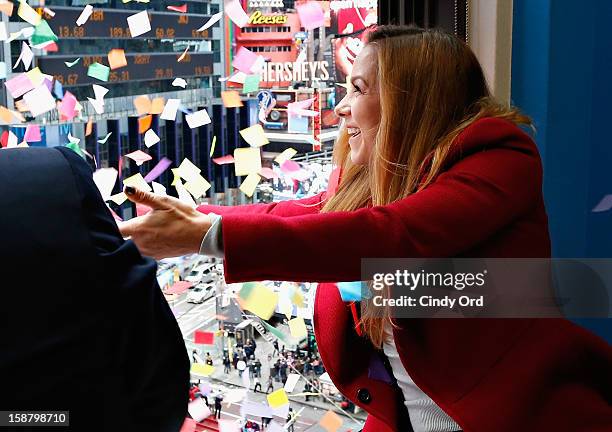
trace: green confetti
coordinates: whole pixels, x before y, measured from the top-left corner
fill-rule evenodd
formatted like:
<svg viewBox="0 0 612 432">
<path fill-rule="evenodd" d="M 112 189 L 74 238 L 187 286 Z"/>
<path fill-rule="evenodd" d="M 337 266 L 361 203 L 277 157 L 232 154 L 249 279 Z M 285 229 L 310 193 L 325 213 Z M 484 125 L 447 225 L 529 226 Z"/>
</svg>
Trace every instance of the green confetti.
<svg viewBox="0 0 612 432">
<path fill-rule="evenodd" d="M 244 82 L 243 87 L 242 93 L 244 94 L 252 92 L 255 92 L 259 90 L 260 79 L 260 75 L 256 74 L 257 75 L 247 75 Z"/>
<path fill-rule="evenodd" d="M 110 74 L 110 69 L 109 67 L 96 62 L 89 66 L 87 74 L 88 76 L 93 77 L 102 81 L 107 82 Z"/>
<path fill-rule="evenodd" d="M 254 282 L 245 282 L 247 283 L 243 283 L 241 288 L 238 294 L 241 299 L 246 300 L 247 300 L 255 286 L 258 284 Z"/>
<path fill-rule="evenodd" d="M 45 19 L 41 19 L 40 23 L 36 26 L 33 34 L 31 40 L 32 45 L 38 45 L 46 42 L 53 41 L 58 41 L 58 38 L 53 32 Z"/>
<path fill-rule="evenodd" d="M 75 60 L 71 62 L 64 62 L 67 67 L 69 68 L 73 66 L 78 63 L 81 59 L 80 57 Z"/>
<path fill-rule="evenodd" d="M 295 343 L 292 339 L 279 330 L 262 320 L 261 322 L 268 332 L 269 332 L 277 338 L 279 339 L 287 345 L 291 345 Z"/>
<path fill-rule="evenodd" d="M 66 143 L 65 147 L 69 148 L 79 155 L 80 156 L 85 159 L 85 155 L 84 154 L 78 145 L 79 144 L 73 143 L 75 142 L 71 142 L 67 144 Z"/>
</svg>

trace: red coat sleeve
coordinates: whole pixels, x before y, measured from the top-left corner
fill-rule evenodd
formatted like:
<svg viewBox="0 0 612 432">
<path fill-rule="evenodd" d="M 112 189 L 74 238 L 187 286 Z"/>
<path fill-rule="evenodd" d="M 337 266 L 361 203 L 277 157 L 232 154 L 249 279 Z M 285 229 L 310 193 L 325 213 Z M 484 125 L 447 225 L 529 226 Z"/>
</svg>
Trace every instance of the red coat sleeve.
<svg viewBox="0 0 612 432">
<path fill-rule="evenodd" d="M 317 195 L 299 200 L 292 200 L 275 203 L 265 204 L 254 204 L 235 206 L 201 205 L 196 209 L 203 213 L 214 213 L 223 216 L 234 214 L 272 214 L 285 217 L 305 214 L 318 213 L 324 204 L 325 196 L 325 192 L 322 192 Z"/>
<path fill-rule="evenodd" d="M 281 280 L 327 282 L 360 280 L 361 258 L 373 257 L 450 257 L 472 248 L 535 207 L 541 200 L 542 167 L 536 146 L 527 135 L 510 123 L 500 120 L 487 119 L 465 131 L 457 142 L 456 161 L 425 189 L 406 198 L 388 205 L 360 209 L 356 211 L 325 213 L 284 218 L 271 214 L 226 214 L 222 224 L 225 255 L 225 277 L 228 282 L 263 280 Z"/>
</svg>

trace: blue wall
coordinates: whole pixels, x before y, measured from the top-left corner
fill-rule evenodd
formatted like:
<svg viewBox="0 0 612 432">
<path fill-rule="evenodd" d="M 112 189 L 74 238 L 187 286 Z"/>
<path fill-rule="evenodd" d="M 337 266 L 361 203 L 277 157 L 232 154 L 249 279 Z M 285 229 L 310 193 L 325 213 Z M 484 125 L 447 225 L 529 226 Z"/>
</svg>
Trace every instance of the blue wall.
<svg viewBox="0 0 612 432">
<path fill-rule="evenodd" d="M 612 193 L 612 135 L 609 130 L 612 119 L 612 40 L 609 29 L 612 18 L 612 0 L 591 0 L 584 2 L 565 0 L 514 0 L 512 78 L 512 102 L 534 118 L 538 131 L 536 139 L 544 163 L 544 191 L 549 220 L 554 257 L 612 257 L 612 211 L 593 214 L 592 209 L 604 195 Z M 612 320 L 583 320 L 579 322 L 612 342 Z"/>
</svg>

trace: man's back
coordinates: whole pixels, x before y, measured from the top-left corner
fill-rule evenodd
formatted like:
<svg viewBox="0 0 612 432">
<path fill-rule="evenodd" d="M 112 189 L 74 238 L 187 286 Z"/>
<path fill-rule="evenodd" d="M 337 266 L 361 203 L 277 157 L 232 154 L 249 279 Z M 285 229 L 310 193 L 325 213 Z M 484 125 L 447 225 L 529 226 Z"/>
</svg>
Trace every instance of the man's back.
<svg viewBox="0 0 612 432">
<path fill-rule="evenodd" d="M 0 197 L 2 201 L 0 257 L 2 296 L 0 303 L 0 383 L 0 410 L 69 410 L 71 430 L 124 430 L 129 427 L 158 431 L 178 431 L 185 415 L 188 395 L 189 363 L 180 331 L 157 285 L 154 260 L 142 257 L 132 242 L 123 240 L 91 177 L 91 171 L 78 155 L 65 148 L 4 149 L 0 151 Z"/>
</svg>

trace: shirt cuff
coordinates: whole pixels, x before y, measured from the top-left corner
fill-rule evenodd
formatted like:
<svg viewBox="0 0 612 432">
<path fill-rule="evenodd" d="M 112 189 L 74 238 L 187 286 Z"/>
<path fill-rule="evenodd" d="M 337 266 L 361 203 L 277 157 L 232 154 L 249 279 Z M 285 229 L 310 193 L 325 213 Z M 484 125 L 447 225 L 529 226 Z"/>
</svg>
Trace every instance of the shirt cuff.
<svg viewBox="0 0 612 432">
<path fill-rule="evenodd" d="M 199 254 L 224 259 L 224 254 L 222 234 L 222 216 L 212 213 L 208 213 L 208 215 L 212 221 L 211 227 L 209 228 L 202 241 Z"/>
</svg>

